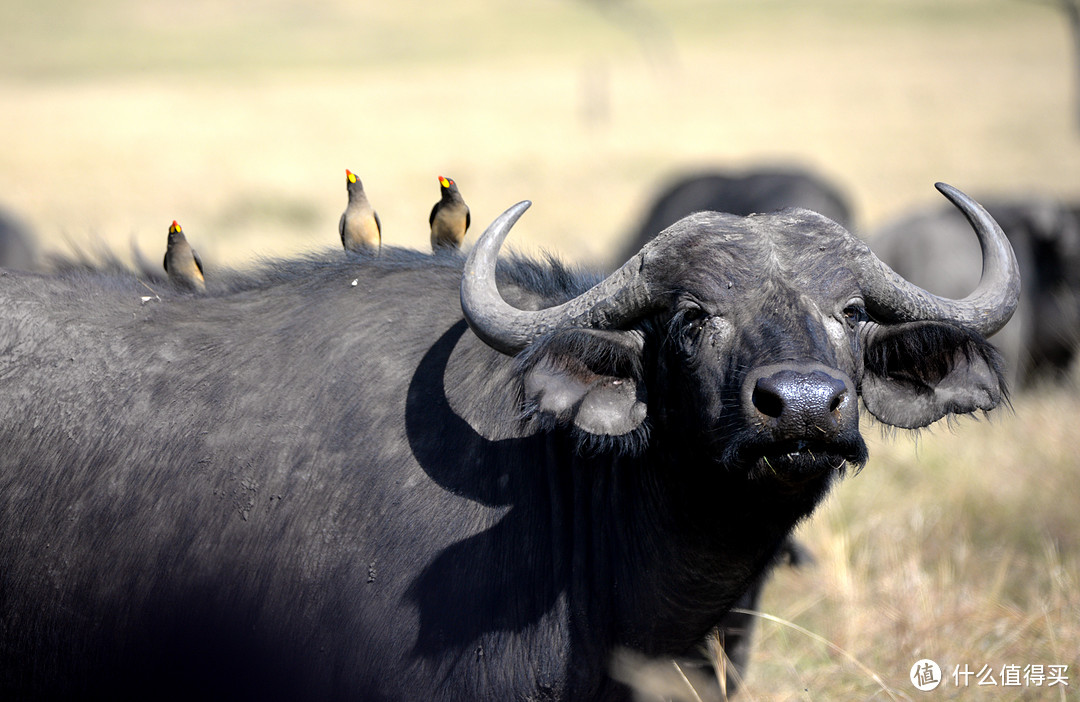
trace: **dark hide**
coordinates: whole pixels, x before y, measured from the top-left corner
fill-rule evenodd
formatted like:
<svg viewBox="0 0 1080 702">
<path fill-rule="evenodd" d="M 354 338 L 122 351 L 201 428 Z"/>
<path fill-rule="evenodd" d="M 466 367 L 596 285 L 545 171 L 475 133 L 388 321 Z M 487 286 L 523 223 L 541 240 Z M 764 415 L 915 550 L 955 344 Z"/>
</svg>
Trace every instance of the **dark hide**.
<svg viewBox="0 0 1080 702">
<path fill-rule="evenodd" d="M 220 273 L 203 296 L 162 292 L 144 303 L 146 288 L 131 275 L 79 272 L 53 277 L 0 273 L 0 699 L 628 700 L 631 692 L 607 675 L 615 652 L 701 659 L 701 642 L 736 602 L 752 593 L 796 523 L 809 515 L 844 467 L 865 461 L 854 392 L 872 369 L 877 388 L 950 381 L 950 398 L 904 411 L 906 425 L 985 407 L 985 377 L 967 378 L 961 365 L 915 372 L 906 330 L 875 323 L 860 312 L 858 288 L 843 263 L 858 242 L 830 221 L 800 210 L 770 217 L 696 216 L 666 234 L 673 253 L 657 260 L 668 284 L 654 311 L 625 329 L 560 331 L 538 340 L 515 359 L 489 349 L 467 328 L 457 299 L 463 260 L 457 255 L 430 256 L 384 247 L 379 258 L 350 254 L 277 264 L 250 275 Z M 511 305 L 536 309 L 569 299 L 596 281 L 550 262 L 502 261 L 499 287 Z M 789 417 L 779 398 L 763 401 L 773 366 L 803 379 L 810 390 L 793 407 L 832 391 L 828 427 Z M 936 340 L 973 359 L 994 357 L 984 339 L 956 333 Z"/>
</svg>

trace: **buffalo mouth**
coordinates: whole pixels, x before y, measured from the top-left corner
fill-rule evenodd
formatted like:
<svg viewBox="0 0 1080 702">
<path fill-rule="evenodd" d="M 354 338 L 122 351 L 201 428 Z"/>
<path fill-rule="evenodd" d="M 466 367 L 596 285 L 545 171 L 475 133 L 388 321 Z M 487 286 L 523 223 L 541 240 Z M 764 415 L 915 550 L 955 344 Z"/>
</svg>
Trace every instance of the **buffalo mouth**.
<svg viewBox="0 0 1080 702">
<path fill-rule="evenodd" d="M 744 470 L 748 477 L 754 480 L 774 482 L 794 488 L 833 475 L 842 477 L 850 466 L 860 470 L 868 458 L 864 441 L 859 437 L 845 440 L 823 441 L 794 439 L 771 442 L 750 442 L 737 447 L 732 463 Z"/>
</svg>

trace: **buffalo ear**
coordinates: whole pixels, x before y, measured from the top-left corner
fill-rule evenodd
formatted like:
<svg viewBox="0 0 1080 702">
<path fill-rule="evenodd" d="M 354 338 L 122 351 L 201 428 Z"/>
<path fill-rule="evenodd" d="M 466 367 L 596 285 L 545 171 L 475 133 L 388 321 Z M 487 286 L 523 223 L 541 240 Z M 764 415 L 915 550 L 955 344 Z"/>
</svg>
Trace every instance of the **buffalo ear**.
<svg viewBox="0 0 1080 702">
<path fill-rule="evenodd" d="M 584 329 L 570 329 L 557 331 L 535 342 L 519 356 L 518 366 L 522 381 L 523 400 L 527 413 L 561 425 L 571 424 L 590 435 L 616 437 L 635 431 L 644 421 L 646 414 L 645 393 L 641 369 L 642 337 L 634 332 L 620 332 Z"/>
<path fill-rule="evenodd" d="M 894 325 L 875 325 L 866 337 L 861 393 L 865 407 L 875 417 L 886 424 L 909 429 L 923 427 L 947 415 L 966 414 L 980 410 L 987 411 L 1007 400 L 1007 391 L 1003 375 L 1001 355 L 983 337 L 963 327 L 943 322 L 914 322 Z"/>
</svg>

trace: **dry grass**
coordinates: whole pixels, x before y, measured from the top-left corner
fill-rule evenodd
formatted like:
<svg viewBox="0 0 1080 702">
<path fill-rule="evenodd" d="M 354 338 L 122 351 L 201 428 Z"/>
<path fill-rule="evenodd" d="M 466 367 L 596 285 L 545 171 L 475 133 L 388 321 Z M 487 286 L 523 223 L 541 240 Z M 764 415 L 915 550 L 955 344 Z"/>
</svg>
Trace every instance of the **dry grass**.
<svg viewBox="0 0 1080 702">
<path fill-rule="evenodd" d="M 336 245 L 346 166 L 360 173 L 383 220 L 386 242 L 422 247 L 440 173 L 458 180 L 479 228 L 513 202 L 528 197 L 536 202 L 514 235 L 519 248 L 550 247 L 575 260 L 598 260 L 630 225 L 660 178 L 687 166 L 795 162 L 817 168 L 849 189 L 864 230 L 907 207 L 939 199 L 931 184 L 942 179 L 972 193 L 1042 189 L 1077 199 L 1080 188 L 1080 136 L 1075 125 L 1066 25 L 1050 5 L 1016 0 L 824 0 L 810 4 L 762 0 L 641 2 L 646 24 L 613 22 L 587 2 L 358 2 L 109 0 L 80 4 L 66 0 L 10 0 L 0 5 L 0 134 L 0 203 L 29 219 L 48 249 L 100 239 L 123 253 L 133 239 L 151 259 L 161 254 L 170 220 L 178 219 L 208 264 L 244 265 L 256 258 Z M 899 694 L 915 696 L 906 678 L 911 663 L 925 655 L 946 665 L 1069 663 L 1072 694 L 1080 685 L 1080 462 L 1074 434 L 1080 402 L 1073 392 L 1057 391 L 1044 398 L 1019 398 L 1013 415 L 923 434 L 916 445 L 901 437 L 874 441 L 872 464 L 841 487 L 801 534 L 820 561 L 813 569 L 780 572 L 764 603 L 764 611 L 805 628 L 848 654 L 773 621 L 763 621 L 744 700 L 882 698 L 881 687 L 846 658 L 850 654 Z M 1058 699 L 1046 690 L 1020 689 L 1033 699 Z M 1018 698 L 999 689 L 964 697 Z M 949 687 L 927 699 L 961 696 Z"/>
<path fill-rule="evenodd" d="M 879 438 L 873 442 L 873 458 L 863 473 L 849 478 L 798 535 L 816 556 L 817 564 L 797 570 L 780 568 L 765 592 L 749 673 L 736 700 L 773 700 L 940 699 L 1075 700 L 1080 653 L 1080 469 L 1073 431 L 1080 400 L 1073 386 L 1017 400 L 1015 413 L 922 434 L 916 442 L 906 437 Z M 619 661 L 621 678 L 636 685 L 641 701 L 718 702 L 698 670 L 687 673 L 670 663 L 632 659 Z M 990 667 L 999 683 L 1003 665 L 1067 665 L 1069 686 L 1041 687 L 1023 683 L 1018 687 L 979 687 L 974 676 L 965 687 L 953 684 L 953 669 Z M 925 657 L 936 661 L 946 673 L 944 685 L 931 693 L 918 692 L 907 679 L 911 665 Z"/>
<path fill-rule="evenodd" d="M 861 474 L 848 478 L 798 535 L 816 556 L 817 564 L 796 570 L 781 568 L 765 590 L 749 672 L 737 700 L 967 699 L 1034 700 L 1076 700 L 1080 659 L 1080 474 L 1074 427 L 1080 401 L 1074 387 L 1019 399 L 1014 414 L 922 434 L 916 442 L 906 437 L 876 438 L 871 462 Z M 716 700 L 699 678 L 686 679 L 671 663 L 638 661 L 637 675 L 623 671 L 623 678 L 637 684 L 642 702 Z M 958 666 L 977 671 L 988 664 L 998 682 L 1003 665 L 1068 665 L 1069 687 L 1003 686 L 954 685 L 951 672 Z M 911 665 L 925 657 L 936 661 L 945 672 L 946 683 L 931 693 L 918 692 L 907 679 Z"/>
<path fill-rule="evenodd" d="M 764 610 L 795 621 L 822 636 L 881 674 L 888 686 L 905 694 L 920 695 L 908 682 L 909 667 L 920 658 L 933 658 L 948 672 L 965 663 L 975 670 L 989 664 L 997 673 L 1003 665 L 1068 664 L 1071 684 L 1065 699 L 1075 698 L 1080 662 L 1080 467 L 1073 429 L 1080 403 L 1074 390 L 1018 399 L 1014 414 L 922 435 L 917 442 L 899 438 L 875 441 L 872 461 L 863 473 L 848 480 L 801 533 L 820 561 L 802 572 L 781 571 L 763 601 Z M 879 694 L 879 687 L 862 671 L 819 644 L 762 622 L 747 690 L 749 699 L 865 699 Z M 936 698 L 1059 699 L 1060 688 L 960 688 L 950 685 L 935 691 Z"/>
</svg>

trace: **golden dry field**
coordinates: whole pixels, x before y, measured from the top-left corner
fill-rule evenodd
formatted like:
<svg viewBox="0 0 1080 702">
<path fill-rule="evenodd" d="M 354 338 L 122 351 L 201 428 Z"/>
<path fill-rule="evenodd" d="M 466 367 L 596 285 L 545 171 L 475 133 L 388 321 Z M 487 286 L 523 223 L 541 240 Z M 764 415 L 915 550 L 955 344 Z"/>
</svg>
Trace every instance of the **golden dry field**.
<svg viewBox="0 0 1080 702">
<path fill-rule="evenodd" d="M 338 246 L 337 220 L 345 204 L 344 169 L 358 172 L 382 220 L 384 243 L 425 248 L 440 174 L 456 179 L 474 217 L 467 244 L 501 211 L 521 198 L 535 201 L 511 239 L 521 251 L 553 250 L 572 262 L 604 261 L 665 178 L 690 167 L 740 168 L 781 163 L 809 166 L 840 184 L 852 198 L 861 234 L 910 207 L 942 202 L 932 183 L 944 180 L 973 195 L 1041 191 L 1080 201 L 1080 132 L 1074 59 L 1063 14 L 1050 2 L 1035 0 L 625 0 L 459 0 L 455 2 L 248 0 L 1 0 L 0 16 L 0 206 L 24 218 L 47 251 L 107 247 L 126 257 L 133 241 L 149 260 L 160 261 L 170 221 L 179 220 L 208 268 L 248 267 L 258 259 Z M 884 433 L 866 416 L 873 458 L 863 472 L 847 478 L 799 534 L 818 562 L 800 570 L 781 569 L 767 591 L 762 610 L 788 623 L 761 620 L 744 700 L 1051 700 L 1080 699 L 1080 394 L 1076 382 L 1014 397 L 1013 409 L 908 436 Z M 1000 670 L 1012 665 L 1068 665 L 1068 686 L 1001 686 Z M 914 661 L 931 658 L 945 667 L 945 685 L 922 693 L 907 680 Z M 953 684 L 953 669 L 992 667 L 998 686 Z M 670 699 L 696 699 L 674 675 Z"/>
</svg>

